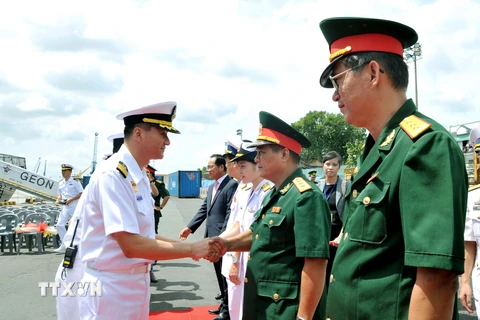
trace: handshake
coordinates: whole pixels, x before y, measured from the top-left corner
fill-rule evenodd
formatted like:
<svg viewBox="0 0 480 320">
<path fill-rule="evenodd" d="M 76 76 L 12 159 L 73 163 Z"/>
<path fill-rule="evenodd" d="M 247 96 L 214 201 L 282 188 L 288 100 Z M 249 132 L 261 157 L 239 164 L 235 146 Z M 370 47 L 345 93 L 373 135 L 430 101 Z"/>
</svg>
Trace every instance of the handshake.
<svg viewBox="0 0 480 320">
<path fill-rule="evenodd" d="M 217 262 L 227 251 L 227 245 L 226 240 L 220 237 L 214 237 L 212 238 L 207 238 L 203 240 L 197 242 L 191 243 L 192 257 L 194 260 L 198 260 L 202 258 L 212 262 Z"/>
</svg>

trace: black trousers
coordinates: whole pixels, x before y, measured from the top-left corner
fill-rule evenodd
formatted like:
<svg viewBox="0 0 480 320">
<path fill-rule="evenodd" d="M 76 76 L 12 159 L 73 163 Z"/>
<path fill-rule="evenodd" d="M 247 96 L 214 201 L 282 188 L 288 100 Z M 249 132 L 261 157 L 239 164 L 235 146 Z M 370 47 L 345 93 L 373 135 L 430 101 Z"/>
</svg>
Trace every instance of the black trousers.
<svg viewBox="0 0 480 320">
<path fill-rule="evenodd" d="M 214 267 L 220 291 L 223 295 L 222 301 L 220 307 L 221 311 L 219 312 L 224 313 L 228 313 L 228 286 L 226 280 L 226 278 L 221 274 L 222 264 L 222 260 L 221 258 L 218 262 L 214 262 Z"/>
<path fill-rule="evenodd" d="M 159 221 L 162 216 L 161 212 L 158 210 L 154 210 L 154 218 L 155 220 L 154 224 L 155 234 L 158 234 L 158 227 Z"/>
</svg>

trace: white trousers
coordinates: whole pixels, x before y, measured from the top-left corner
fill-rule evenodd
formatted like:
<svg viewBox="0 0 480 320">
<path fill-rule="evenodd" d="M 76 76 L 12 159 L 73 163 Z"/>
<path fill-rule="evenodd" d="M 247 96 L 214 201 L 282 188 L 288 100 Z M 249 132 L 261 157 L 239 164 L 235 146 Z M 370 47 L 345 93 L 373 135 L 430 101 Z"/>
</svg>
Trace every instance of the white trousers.
<svg viewBox="0 0 480 320">
<path fill-rule="evenodd" d="M 476 267 L 477 263 L 476 260 L 473 268 L 471 277 L 472 279 L 472 288 L 475 306 L 475 310 L 477 314 L 478 319 L 480 320 L 480 267 Z"/>
<path fill-rule="evenodd" d="M 65 205 L 63 206 L 58 219 L 56 226 L 57 231 L 61 241 L 62 241 L 62 245 L 60 245 L 64 248 L 70 245 L 70 243 L 66 244 L 64 244 L 64 238 L 67 231 L 66 227 L 65 227 L 68 222 L 72 217 L 74 213 L 76 205 L 76 201 L 75 204 Z"/>
<path fill-rule="evenodd" d="M 79 310 L 78 303 L 78 298 L 75 296 L 68 296 L 62 297 L 64 290 L 62 285 L 58 290 L 58 294 L 56 298 L 56 302 L 57 320 L 80 320 Z M 75 261 L 73 269 L 66 269 L 66 275 L 64 281 L 61 277 L 63 270 L 63 259 L 57 270 L 55 278 L 55 283 L 72 282 L 80 282 L 83 276 L 84 271 L 83 264 L 79 261 Z M 72 289 L 73 293 L 77 291 L 77 287 L 75 284 Z"/>
<path fill-rule="evenodd" d="M 111 320 L 115 319 L 136 320 L 148 320 L 149 315 L 150 293 L 150 280 L 149 273 L 135 274 L 124 274 L 99 271 L 86 267 L 82 282 L 93 283 L 101 283 L 102 289 L 102 296 L 86 294 L 85 296 L 79 296 L 79 305 L 80 319 L 85 320 Z"/>
<path fill-rule="evenodd" d="M 242 320 L 243 314 L 243 307 L 244 285 L 243 280 L 240 285 L 236 285 L 232 283 L 229 279 L 227 279 L 228 291 L 228 303 L 230 318 L 232 320 Z"/>
</svg>

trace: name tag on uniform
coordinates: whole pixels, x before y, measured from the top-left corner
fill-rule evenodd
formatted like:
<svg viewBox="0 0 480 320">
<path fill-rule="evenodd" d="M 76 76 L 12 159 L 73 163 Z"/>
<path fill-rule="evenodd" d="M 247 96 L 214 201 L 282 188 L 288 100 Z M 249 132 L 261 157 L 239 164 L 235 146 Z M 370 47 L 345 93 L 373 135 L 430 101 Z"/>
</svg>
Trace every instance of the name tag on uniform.
<svg viewBox="0 0 480 320">
<path fill-rule="evenodd" d="M 473 210 L 480 210 L 480 205 L 474 205 L 473 208 Z"/>
<path fill-rule="evenodd" d="M 143 199 L 141 195 L 140 195 L 138 196 L 137 196 L 136 200 L 137 198 L 137 202 L 138 201 L 144 200 Z"/>
<path fill-rule="evenodd" d="M 273 213 L 280 213 L 281 209 L 281 207 L 273 207 L 272 210 Z"/>
</svg>

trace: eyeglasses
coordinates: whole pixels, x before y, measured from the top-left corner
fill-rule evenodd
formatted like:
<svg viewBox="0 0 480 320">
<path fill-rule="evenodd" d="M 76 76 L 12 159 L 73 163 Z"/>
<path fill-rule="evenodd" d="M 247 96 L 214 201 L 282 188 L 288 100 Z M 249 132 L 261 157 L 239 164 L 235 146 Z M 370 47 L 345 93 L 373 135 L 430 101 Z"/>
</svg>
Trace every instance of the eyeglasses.
<svg viewBox="0 0 480 320">
<path fill-rule="evenodd" d="M 216 167 L 216 165 L 211 165 L 207 166 L 207 169 L 210 170 Z"/>
<path fill-rule="evenodd" d="M 348 72 L 355 68 L 357 68 L 360 66 L 356 66 L 343 71 L 344 72 L 341 72 L 332 77 L 333 76 L 329 76 L 329 78 L 332 84 L 335 91 L 338 91 L 339 87 L 336 81 L 336 79 L 337 79 L 343 75 L 344 75 Z"/>
<path fill-rule="evenodd" d="M 364 64 L 353 67 L 352 67 L 337 74 L 333 76 L 329 76 L 329 79 L 331 82 L 335 91 L 338 91 L 339 87 L 336 81 L 336 79 L 337 79 L 348 72 L 354 69 L 365 66 L 363 65 Z M 384 74 L 384 70 L 380 68 L 379 71 Z"/>
</svg>

